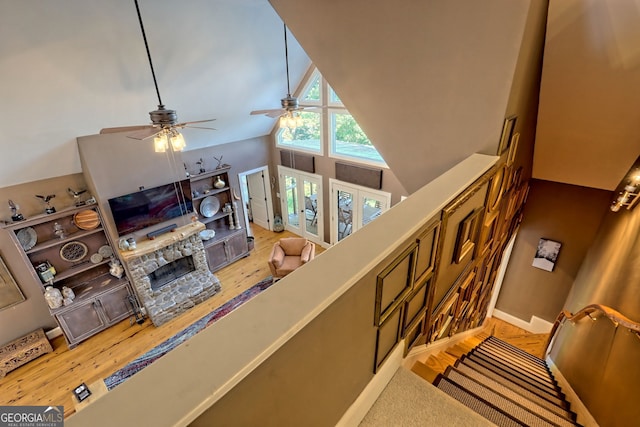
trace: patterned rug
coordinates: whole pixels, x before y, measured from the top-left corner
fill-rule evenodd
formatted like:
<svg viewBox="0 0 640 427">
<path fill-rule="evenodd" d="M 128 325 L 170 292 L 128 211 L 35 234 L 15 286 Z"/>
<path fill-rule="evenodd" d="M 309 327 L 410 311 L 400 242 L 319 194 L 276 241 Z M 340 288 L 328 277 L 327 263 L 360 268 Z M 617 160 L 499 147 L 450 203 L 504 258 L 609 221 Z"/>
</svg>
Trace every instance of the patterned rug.
<svg viewBox="0 0 640 427">
<path fill-rule="evenodd" d="M 269 276 L 237 296 L 228 301 L 188 327 L 168 339 L 128 364 L 124 367 L 103 380 L 108 390 L 111 390 L 144 368 L 196 334 L 226 315 L 264 290 L 270 287 L 273 283 L 271 276 Z"/>
</svg>

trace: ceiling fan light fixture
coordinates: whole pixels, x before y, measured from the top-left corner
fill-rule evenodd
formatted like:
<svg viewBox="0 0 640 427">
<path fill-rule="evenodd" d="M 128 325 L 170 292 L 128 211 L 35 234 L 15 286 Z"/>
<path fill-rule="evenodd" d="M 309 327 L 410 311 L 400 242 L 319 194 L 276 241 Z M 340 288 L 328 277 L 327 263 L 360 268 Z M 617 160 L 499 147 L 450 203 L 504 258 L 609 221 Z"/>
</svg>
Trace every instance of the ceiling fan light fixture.
<svg viewBox="0 0 640 427">
<path fill-rule="evenodd" d="M 288 111 L 280 117 L 280 121 L 279 122 L 280 128 L 287 128 L 291 131 L 294 131 L 298 127 L 303 126 L 302 118 L 300 114 L 296 112 Z"/>
<path fill-rule="evenodd" d="M 186 143 L 184 138 L 182 134 L 175 129 L 172 129 L 170 138 L 171 146 L 174 151 L 183 151 L 186 146 Z"/>
<path fill-rule="evenodd" d="M 167 151 L 168 149 L 168 142 L 166 136 L 164 132 L 161 132 L 154 137 L 154 149 L 156 153 L 163 153 Z"/>
</svg>

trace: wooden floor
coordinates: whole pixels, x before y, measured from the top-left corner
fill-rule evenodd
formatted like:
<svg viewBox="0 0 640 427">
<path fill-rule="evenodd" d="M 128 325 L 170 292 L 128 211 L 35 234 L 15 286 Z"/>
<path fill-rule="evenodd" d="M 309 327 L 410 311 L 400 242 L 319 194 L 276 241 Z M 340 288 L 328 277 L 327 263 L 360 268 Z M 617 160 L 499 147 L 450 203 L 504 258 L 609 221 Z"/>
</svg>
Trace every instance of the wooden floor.
<svg viewBox="0 0 640 427">
<path fill-rule="evenodd" d="M 534 334 L 499 319 L 495 318 L 486 318 L 483 325 L 492 329 L 494 336 L 519 348 L 534 356 L 545 359 L 546 346 L 549 334 Z"/>
<path fill-rule="evenodd" d="M 82 383 L 89 385 L 90 389 L 99 385 L 103 379 L 173 335 L 185 328 L 224 303 L 270 275 L 267 263 L 274 242 L 284 237 L 293 236 L 290 232 L 275 233 L 253 226 L 254 248 L 248 256 L 214 273 L 222 284 L 222 291 L 176 318 L 159 327 L 155 327 L 148 319 L 141 325 L 125 320 L 83 342 L 74 349 L 69 350 L 62 336 L 52 339 L 54 352 L 43 356 L 7 374 L 6 378 L 0 379 L 0 405 L 64 405 L 65 418 L 76 411 L 76 402 L 71 390 Z M 316 255 L 324 250 L 316 244 Z"/>
</svg>

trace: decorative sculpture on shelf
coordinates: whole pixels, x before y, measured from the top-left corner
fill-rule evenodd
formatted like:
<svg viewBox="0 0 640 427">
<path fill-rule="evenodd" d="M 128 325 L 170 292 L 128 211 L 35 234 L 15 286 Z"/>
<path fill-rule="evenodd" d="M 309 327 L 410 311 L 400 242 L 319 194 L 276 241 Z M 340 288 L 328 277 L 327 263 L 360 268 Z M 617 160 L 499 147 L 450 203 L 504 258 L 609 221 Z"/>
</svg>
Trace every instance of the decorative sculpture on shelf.
<svg viewBox="0 0 640 427">
<path fill-rule="evenodd" d="M 185 174 L 187 178 L 190 177 L 190 173 L 188 171 L 186 163 L 183 163 L 184 168 L 185 172 Z"/>
<path fill-rule="evenodd" d="M 18 212 L 19 208 L 20 207 L 11 200 L 7 200 L 11 211 L 11 220 L 15 222 L 22 221 L 25 219 L 23 215 L 22 214 Z"/>
<path fill-rule="evenodd" d="M 216 167 L 216 169 L 220 169 L 222 166 L 222 160 L 223 156 L 222 156 L 219 158 L 218 158 L 214 156 L 213 157 L 218 163 Z"/>
<path fill-rule="evenodd" d="M 205 173 L 204 161 L 203 158 L 200 158 L 198 162 L 195 163 L 200 166 L 199 169 L 199 173 Z"/>
<path fill-rule="evenodd" d="M 72 188 L 68 188 L 67 190 L 70 195 L 74 198 L 75 202 L 75 206 L 82 206 L 86 204 L 86 202 L 82 200 L 80 196 L 88 191 L 85 189 L 77 191 L 73 190 Z"/>
<path fill-rule="evenodd" d="M 47 214 L 52 214 L 56 212 L 56 209 L 50 203 L 51 199 L 55 198 L 55 194 L 51 195 L 44 196 L 40 195 L 36 195 L 36 197 L 41 199 L 46 203 L 45 212 Z"/>
</svg>

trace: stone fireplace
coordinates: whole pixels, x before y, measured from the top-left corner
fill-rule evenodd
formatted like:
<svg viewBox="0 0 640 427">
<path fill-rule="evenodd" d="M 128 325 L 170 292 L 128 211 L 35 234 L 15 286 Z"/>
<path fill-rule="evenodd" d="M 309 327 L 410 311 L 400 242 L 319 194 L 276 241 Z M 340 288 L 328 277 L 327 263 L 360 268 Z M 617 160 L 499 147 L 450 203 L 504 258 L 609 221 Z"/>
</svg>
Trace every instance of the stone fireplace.
<svg viewBox="0 0 640 427">
<path fill-rule="evenodd" d="M 206 228 L 203 224 L 195 222 L 155 238 L 138 243 L 136 250 L 120 252 L 134 289 L 140 301 L 154 325 L 159 326 L 212 296 L 221 289 L 219 279 L 209 270 L 203 243 L 198 233 Z"/>
</svg>

